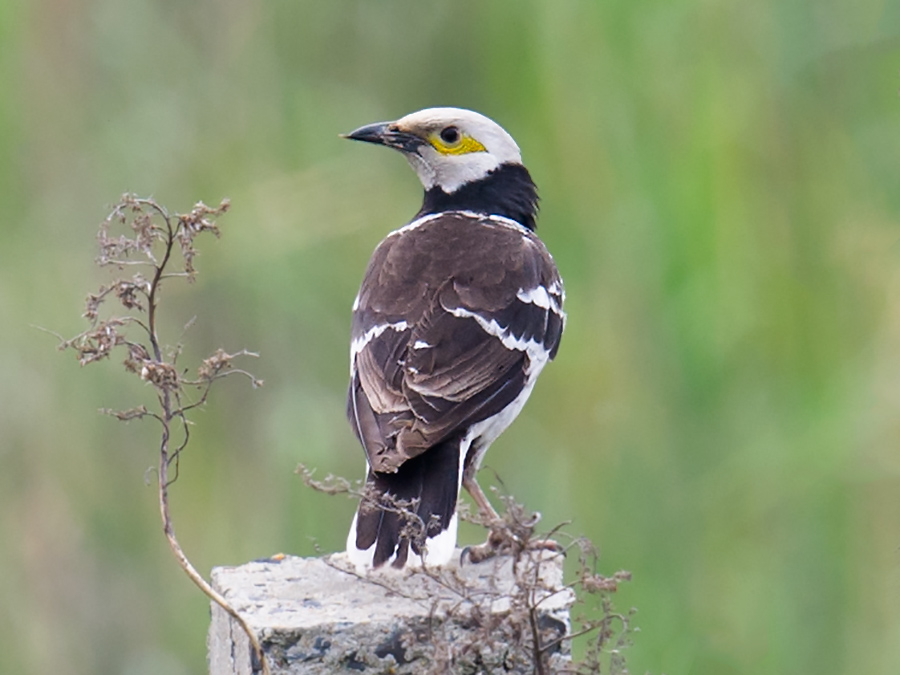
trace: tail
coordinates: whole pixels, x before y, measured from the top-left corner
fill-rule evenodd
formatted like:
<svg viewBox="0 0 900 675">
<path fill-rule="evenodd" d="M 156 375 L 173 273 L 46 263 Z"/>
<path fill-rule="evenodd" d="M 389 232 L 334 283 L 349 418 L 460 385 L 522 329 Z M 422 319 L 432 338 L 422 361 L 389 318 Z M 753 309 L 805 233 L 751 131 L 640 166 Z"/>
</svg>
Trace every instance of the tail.
<svg viewBox="0 0 900 675">
<path fill-rule="evenodd" d="M 456 507 L 460 485 L 460 437 L 454 437 L 430 448 L 422 454 L 403 463 L 396 473 L 377 473 L 369 470 L 366 484 L 374 493 L 375 500 L 365 500 L 361 503 L 348 535 L 347 550 L 351 560 L 357 564 L 378 567 L 391 560 L 392 567 L 402 568 L 407 562 L 411 548 L 414 555 L 431 565 L 445 564 L 451 558 L 456 545 L 457 523 Z M 410 514 L 399 512 L 396 506 L 398 502 L 414 503 L 410 509 L 425 525 L 424 540 L 407 537 Z"/>
</svg>

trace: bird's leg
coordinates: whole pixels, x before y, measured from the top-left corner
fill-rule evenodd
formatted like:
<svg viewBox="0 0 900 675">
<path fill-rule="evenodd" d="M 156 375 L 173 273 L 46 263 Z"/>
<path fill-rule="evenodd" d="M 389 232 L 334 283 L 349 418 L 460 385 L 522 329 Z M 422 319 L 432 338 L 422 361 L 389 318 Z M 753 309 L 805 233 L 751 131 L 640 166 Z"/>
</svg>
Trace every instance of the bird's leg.
<svg viewBox="0 0 900 675">
<path fill-rule="evenodd" d="M 485 524 L 489 529 L 488 538 L 485 543 L 478 546 L 466 547 L 462 554 L 462 560 L 467 559 L 474 563 L 478 563 L 496 556 L 503 546 L 504 538 L 501 533 L 502 523 L 502 518 L 493 507 L 478 483 L 475 476 L 477 471 L 474 462 L 466 465 L 463 474 L 463 485 L 474 501 Z"/>
<path fill-rule="evenodd" d="M 481 515 L 489 526 L 493 527 L 495 523 L 502 520 L 500 516 L 490 503 L 477 481 L 475 477 L 475 472 L 473 469 L 474 464 L 469 464 L 464 470 L 462 483 L 476 504 Z"/>
<path fill-rule="evenodd" d="M 477 470 L 473 462 L 465 467 L 463 475 L 463 485 L 472 497 L 478 508 L 481 515 L 489 529 L 488 537 L 484 544 L 465 548 L 460 559 L 475 563 L 482 562 L 505 552 L 527 548 L 549 550 L 556 552 L 560 550 L 559 544 L 551 540 L 532 540 L 526 537 L 527 541 L 523 543 L 515 530 L 520 528 L 508 525 L 492 506 L 475 478 Z M 540 515 L 536 514 L 529 521 L 517 524 L 530 532 L 540 519 Z"/>
</svg>

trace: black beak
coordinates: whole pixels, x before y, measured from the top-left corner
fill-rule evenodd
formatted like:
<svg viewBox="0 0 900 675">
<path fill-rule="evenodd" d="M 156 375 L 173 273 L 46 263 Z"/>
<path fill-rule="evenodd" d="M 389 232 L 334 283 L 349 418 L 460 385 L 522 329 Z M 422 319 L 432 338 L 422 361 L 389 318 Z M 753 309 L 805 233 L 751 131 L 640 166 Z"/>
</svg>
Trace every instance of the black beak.
<svg viewBox="0 0 900 675">
<path fill-rule="evenodd" d="M 408 153 L 416 152 L 425 142 L 422 138 L 413 134 L 399 130 L 393 122 L 384 122 L 364 126 L 342 136 L 344 138 L 387 146 Z"/>
</svg>

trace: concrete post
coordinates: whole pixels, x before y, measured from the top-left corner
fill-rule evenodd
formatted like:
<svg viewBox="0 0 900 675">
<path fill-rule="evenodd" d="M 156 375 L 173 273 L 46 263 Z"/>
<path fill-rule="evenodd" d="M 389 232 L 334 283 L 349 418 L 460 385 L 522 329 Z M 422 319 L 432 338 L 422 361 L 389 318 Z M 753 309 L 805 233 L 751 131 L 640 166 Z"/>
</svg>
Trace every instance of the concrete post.
<svg viewBox="0 0 900 675">
<path fill-rule="evenodd" d="M 342 673 L 394 674 L 463 673 L 534 673 L 536 658 L 544 659 L 544 672 L 553 673 L 570 660 L 570 643 L 562 638 L 570 632 L 569 610 L 575 595 L 562 585 L 562 557 L 545 551 L 525 553 L 514 566 L 510 557 L 499 557 L 478 564 L 452 565 L 428 570 L 381 570 L 359 573 L 342 554 L 310 559 L 291 557 L 254 562 L 237 567 L 214 568 L 211 582 L 256 631 L 274 675 L 332 675 Z M 254 675 L 248 638 L 225 612 L 213 603 L 208 643 L 210 675 Z"/>
</svg>

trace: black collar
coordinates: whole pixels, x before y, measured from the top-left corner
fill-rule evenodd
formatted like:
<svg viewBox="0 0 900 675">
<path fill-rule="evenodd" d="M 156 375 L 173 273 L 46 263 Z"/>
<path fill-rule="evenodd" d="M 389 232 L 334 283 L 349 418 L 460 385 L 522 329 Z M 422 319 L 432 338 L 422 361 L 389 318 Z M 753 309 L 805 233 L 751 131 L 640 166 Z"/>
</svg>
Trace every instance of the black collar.
<svg viewBox="0 0 900 675">
<path fill-rule="evenodd" d="M 534 231 L 536 226 L 535 220 L 538 207 L 537 189 L 526 168 L 520 164 L 504 164 L 490 172 L 483 178 L 463 185 L 450 195 L 437 186 L 425 191 L 423 204 L 416 218 L 431 214 L 455 210 L 461 210 L 507 217 Z"/>
</svg>

